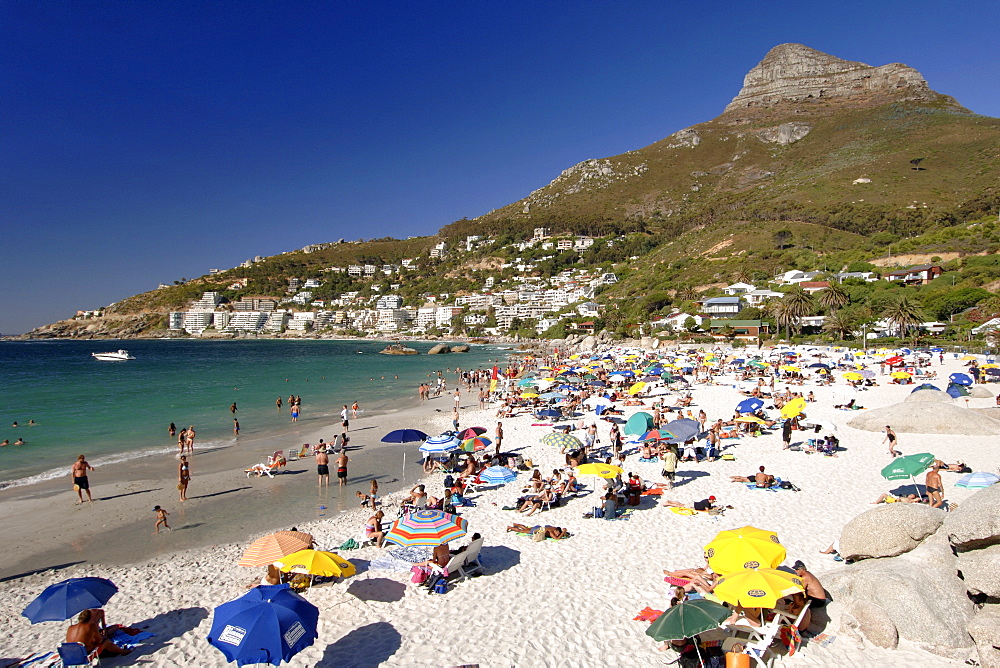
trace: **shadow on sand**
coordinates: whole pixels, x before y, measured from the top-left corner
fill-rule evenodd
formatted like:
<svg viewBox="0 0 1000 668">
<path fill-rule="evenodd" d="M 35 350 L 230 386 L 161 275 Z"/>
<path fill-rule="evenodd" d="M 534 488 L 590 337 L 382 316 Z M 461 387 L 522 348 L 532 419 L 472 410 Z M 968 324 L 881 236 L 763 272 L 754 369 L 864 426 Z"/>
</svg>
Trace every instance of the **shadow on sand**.
<svg viewBox="0 0 1000 668">
<path fill-rule="evenodd" d="M 360 668 L 375 667 L 389 660 L 401 646 L 402 637 L 392 624 L 385 622 L 376 622 L 353 630 L 334 643 L 328 645 L 322 657 L 316 664 L 317 668 Z"/>
<path fill-rule="evenodd" d="M 194 629 L 209 616 L 208 610 L 200 607 L 192 607 L 165 612 L 143 621 L 127 623 L 131 626 L 157 635 L 139 645 L 129 654 L 127 662 L 120 665 L 134 664 L 141 657 L 155 653 L 170 644 L 173 640 Z"/>
<path fill-rule="evenodd" d="M 347 589 L 347 593 L 361 600 L 391 603 L 400 601 L 404 597 L 406 586 L 402 583 L 386 578 L 373 578 L 365 580 L 354 580 Z"/>
</svg>

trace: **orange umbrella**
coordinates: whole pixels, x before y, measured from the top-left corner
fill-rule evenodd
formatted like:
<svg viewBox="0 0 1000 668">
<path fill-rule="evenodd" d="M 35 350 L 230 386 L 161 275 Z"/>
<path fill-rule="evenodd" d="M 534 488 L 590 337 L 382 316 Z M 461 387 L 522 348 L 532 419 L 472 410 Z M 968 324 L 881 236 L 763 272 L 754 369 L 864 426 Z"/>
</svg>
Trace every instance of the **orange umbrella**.
<svg viewBox="0 0 1000 668">
<path fill-rule="evenodd" d="M 251 567 L 265 566 L 279 560 L 283 557 L 311 547 L 314 539 L 311 534 L 295 531 L 281 531 L 263 537 L 253 542 L 247 549 L 238 563 L 242 566 Z"/>
</svg>

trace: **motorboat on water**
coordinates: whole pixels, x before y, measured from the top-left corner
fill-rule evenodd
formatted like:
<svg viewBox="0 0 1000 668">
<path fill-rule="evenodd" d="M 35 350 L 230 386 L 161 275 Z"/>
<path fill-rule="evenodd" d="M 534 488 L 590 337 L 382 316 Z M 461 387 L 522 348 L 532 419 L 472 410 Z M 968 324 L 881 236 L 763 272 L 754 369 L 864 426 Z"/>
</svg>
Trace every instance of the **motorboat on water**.
<svg viewBox="0 0 1000 668">
<path fill-rule="evenodd" d="M 135 357 L 130 355 L 126 350 L 120 349 L 114 352 L 92 353 L 92 357 L 101 361 L 119 361 L 132 360 L 136 359 Z"/>
</svg>

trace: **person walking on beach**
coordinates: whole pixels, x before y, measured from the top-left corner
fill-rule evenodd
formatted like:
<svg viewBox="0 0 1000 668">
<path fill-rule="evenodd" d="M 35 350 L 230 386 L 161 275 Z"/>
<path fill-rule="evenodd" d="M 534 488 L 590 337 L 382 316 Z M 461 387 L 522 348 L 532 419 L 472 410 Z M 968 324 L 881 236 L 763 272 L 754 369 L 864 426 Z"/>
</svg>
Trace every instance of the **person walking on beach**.
<svg viewBox="0 0 1000 668">
<path fill-rule="evenodd" d="M 71 475 L 73 479 L 74 487 L 78 494 L 79 499 L 78 504 L 83 504 L 83 492 L 86 491 L 88 502 L 92 503 L 93 499 L 89 487 L 89 481 L 87 471 L 95 469 L 86 460 L 85 455 L 80 454 L 71 471 Z"/>
<path fill-rule="evenodd" d="M 186 438 L 186 445 L 188 452 L 192 455 L 194 454 L 193 449 L 196 433 L 196 432 L 192 424 L 188 428 Z"/>
<path fill-rule="evenodd" d="M 337 478 L 338 476 L 340 486 L 346 486 L 348 457 L 345 450 L 336 458 L 337 472 Z"/>
<path fill-rule="evenodd" d="M 178 445 L 180 454 L 183 454 L 185 450 L 187 439 L 187 428 L 182 428 L 178 435 Z"/>
<path fill-rule="evenodd" d="M 349 429 L 349 419 L 350 413 L 347 405 L 343 405 L 341 413 L 342 423 L 342 429 L 343 433 L 347 433 Z"/>
<path fill-rule="evenodd" d="M 895 433 L 889 425 L 886 425 L 885 432 L 886 435 L 882 442 L 884 443 L 888 442 L 889 452 L 892 457 L 900 456 L 902 453 L 896 450 L 895 447 L 897 441 L 897 437 Z"/>
<path fill-rule="evenodd" d="M 459 428 L 459 409 L 457 404 L 453 411 L 452 416 L 452 420 L 453 430 L 457 432 Z"/>
<path fill-rule="evenodd" d="M 460 408 L 461 396 L 460 389 L 456 388 L 454 395 L 454 404 L 456 409 Z"/>
<path fill-rule="evenodd" d="M 792 435 L 792 429 L 793 423 L 791 419 L 786 419 L 782 426 L 782 431 L 783 449 L 789 449 L 791 445 Z"/>
<path fill-rule="evenodd" d="M 358 401 L 354 401 L 354 402 L 351 408 L 352 414 L 352 419 L 357 419 L 359 410 L 360 410 Z"/>
<path fill-rule="evenodd" d="M 315 455 L 317 467 L 318 481 L 318 486 L 321 487 L 325 485 L 329 487 L 329 457 L 325 447 L 318 447 Z"/>
<path fill-rule="evenodd" d="M 178 471 L 179 483 L 178 481 L 179 499 L 181 501 L 187 501 L 186 492 L 191 477 L 190 466 L 186 456 L 182 455 L 180 459 Z"/>
<path fill-rule="evenodd" d="M 154 533 L 158 534 L 161 523 L 167 530 L 170 530 L 167 520 L 168 513 L 158 505 L 153 509 L 156 514 L 156 521 L 154 527 Z"/>
</svg>

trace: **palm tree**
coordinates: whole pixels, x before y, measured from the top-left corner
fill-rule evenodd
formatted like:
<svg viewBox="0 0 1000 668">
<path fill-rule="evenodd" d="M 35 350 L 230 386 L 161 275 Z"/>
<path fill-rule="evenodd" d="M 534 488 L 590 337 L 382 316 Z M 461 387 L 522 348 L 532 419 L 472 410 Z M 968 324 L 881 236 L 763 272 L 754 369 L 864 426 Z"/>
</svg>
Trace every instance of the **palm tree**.
<svg viewBox="0 0 1000 668">
<path fill-rule="evenodd" d="M 699 294 L 697 290 L 692 286 L 684 286 L 677 289 L 676 296 L 679 299 L 685 301 L 693 301 L 697 299 Z"/>
<path fill-rule="evenodd" d="M 821 306 L 829 309 L 831 315 L 835 314 L 837 310 L 849 304 L 850 300 L 845 290 L 838 284 L 832 284 L 818 293 L 818 300 Z"/>
<path fill-rule="evenodd" d="M 790 328 L 795 319 L 789 310 L 784 300 L 770 300 L 764 306 L 764 310 L 774 319 L 775 323 L 776 329 L 780 330 L 781 326 L 785 328 L 786 336 L 786 340 L 790 340 Z"/>
<path fill-rule="evenodd" d="M 753 279 L 751 273 L 748 269 L 744 268 L 740 268 L 735 271 L 732 276 L 734 283 L 745 283 L 750 284 Z"/>
<path fill-rule="evenodd" d="M 812 312 L 814 305 L 814 300 L 812 296 L 800 287 L 798 287 L 788 292 L 782 299 L 783 309 L 786 313 L 787 318 L 792 322 L 797 323 L 805 316 Z M 797 327 L 801 332 L 801 326 Z"/>
<path fill-rule="evenodd" d="M 849 316 L 843 313 L 832 313 L 826 320 L 823 327 L 824 331 L 833 334 L 840 340 L 846 340 L 852 337 L 857 328 L 857 322 Z"/>
<path fill-rule="evenodd" d="M 920 324 L 925 318 L 920 308 L 913 299 L 903 294 L 893 303 L 888 306 L 883 312 L 883 317 L 891 324 L 899 328 L 899 337 L 904 337 L 907 329 Z"/>
</svg>

